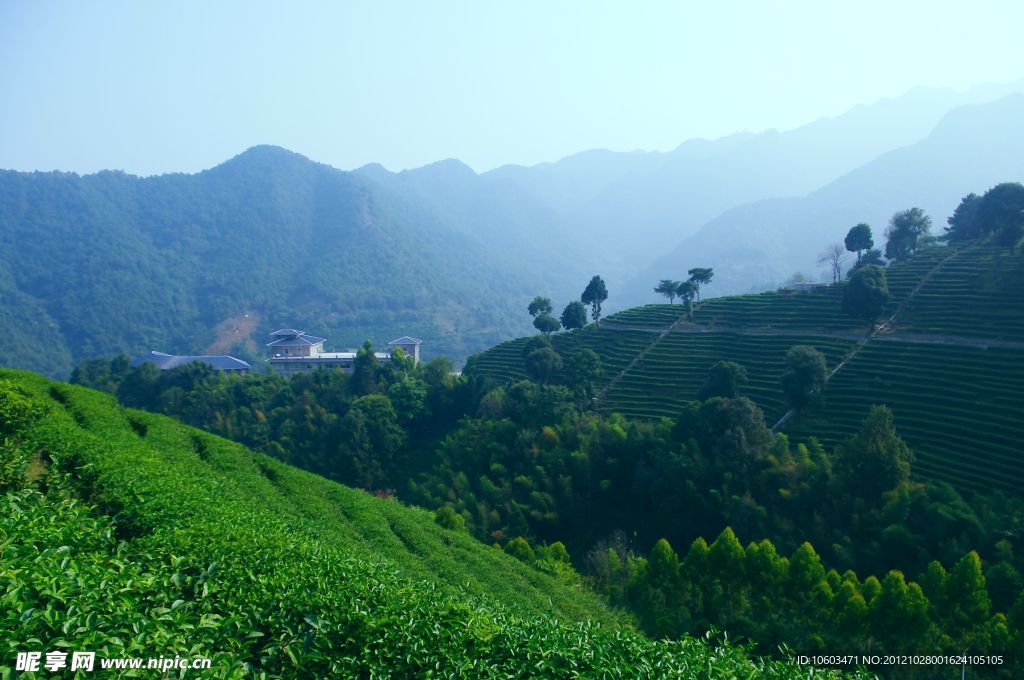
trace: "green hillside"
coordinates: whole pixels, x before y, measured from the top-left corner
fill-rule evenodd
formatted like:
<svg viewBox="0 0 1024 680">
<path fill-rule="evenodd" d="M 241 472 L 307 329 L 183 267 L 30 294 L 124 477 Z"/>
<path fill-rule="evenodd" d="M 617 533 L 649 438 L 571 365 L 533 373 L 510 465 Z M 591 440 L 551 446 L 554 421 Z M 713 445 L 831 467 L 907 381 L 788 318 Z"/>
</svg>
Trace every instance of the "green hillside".
<svg viewBox="0 0 1024 680">
<path fill-rule="evenodd" d="M 815 435 L 830 446 L 853 434 L 873 404 L 888 404 L 894 411 L 898 430 L 917 454 L 916 475 L 943 480 L 964 488 L 994 487 L 1017 492 L 1024 481 L 1024 415 L 1019 396 L 1024 387 L 1024 255 L 988 245 L 969 245 L 956 249 L 945 245 L 924 249 L 909 260 L 891 265 L 886 271 L 892 297 L 883 317 L 892 321 L 870 339 L 868 325 L 842 312 L 843 283 L 802 293 L 782 291 L 707 300 L 696 306 L 693 323 L 686 322 L 682 305 L 649 305 L 621 312 L 579 332 L 554 338 L 555 349 L 565 354 L 584 346 L 599 353 L 605 370 L 597 405 L 600 410 L 641 418 L 674 417 L 687 400 L 694 399 L 711 366 L 719 360 L 736 361 L 746 367 L 750 380 L 744 391 L 773 423 L 788 410 L 779 383 L 788 347 L 811 344 L 825 355 L 830 372 L 845 358 L 853 357 L 826 385 L 824 404 L 783 428 L 799 441 Z M 526 376 L 520 340 L 502 344 L 469 360 L 467 371 L 507 381 Z"/>
<path fill-rule="evenodd" d="M 990 246 L 970 246 L 960 250 L 929 278 L 909 303 L 896 324 L 896 332 L 902 330 L 915 333 L 934 334 L 1024 342 L 1024 259 L 1017 250 L 1013 255 L 1007 249 Z"/>
<path fill-rule="evenodd" d="M 370 677 L 374 675 L 492 677 L 690 677 L 803 677 L 796 667 L 748 660 L 739 648 L 715 648 L 694 639 L 653 642 L 629 630 L 619 617 L 566 578 L 545 575 L 463 534 L 439 528 L 430 514 L 331 483 L 162 416 L 120 408 L 109 396 L 19 372 L 3 370 L 0 374 L 0 528 L 5 536 L 0 581 L 5 605 L 0 611 L 1 665 L 11 663 L 17 651 L 63 648 L 96 650 L 99 657 L 210 656 L 217 677 Z"/>
<path fill-rule="evenodd" d="M 176 354 L 239 353 L 244 357 L 262 356 L 268 333 L 282 327 L 296 327 L 329 338 L 328 348 L 356 347 L 369 337 L 379 345 L 406 334 L 429 339 L 423 351 L 459 359 L 529 327 L 510 310 L 528 295 L 526 280 L 545 281 L 544 266 L 533 258 L 513 268 L 482 236 L 456 232 L 428 207 L 378 185 L 371 178 L 336 170 L 277 147 L 256 147 L 212 169 L 192 175 L 176 174 L 141 178 L 114 172 L 90 174 L 0 172 L 0 364 L 66 378 L 81 360 L 124 352 L 135 355 L 155 349 Z M 486 296 L 474 282 L 488 280 Z"/>
</svg>

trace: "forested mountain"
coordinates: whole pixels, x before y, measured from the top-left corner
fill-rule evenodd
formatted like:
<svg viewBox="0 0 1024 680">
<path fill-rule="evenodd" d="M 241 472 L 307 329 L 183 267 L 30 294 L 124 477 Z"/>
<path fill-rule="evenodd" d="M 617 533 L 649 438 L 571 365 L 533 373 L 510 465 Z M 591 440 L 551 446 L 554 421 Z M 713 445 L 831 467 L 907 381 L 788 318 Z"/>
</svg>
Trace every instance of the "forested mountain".
<svg viewBox="0 0 1024 680">
<path fill-rule="evenodd" d="M 0 172 L 0 363 L 66 377 L 75 363 L 92 356 L 160 350 L 175 353 L 230 352 L 258 361 L 267 331 L 296 326 L 327 337 L 334 347 L 356 346 L 369 337 L 378 343 L 406 334 L 424 337 L 426 354 L 448 354 L 456 360 L 528 329 L 522 309 L 535 294 L 551 295 L 559 305 L 578 296 L 584 282 L 597 271 L 609 281 L 608 311 L 649 300 L 652 279 L 675 278 L 694 265 L 716 269 L 710 293 L 773 287 L 795 271 L 813 269 L 817 253 L 858 221 L 870 221 L 879 230 L 893 211 L 919 204 L 938 222 L 952 210 L 956 196 L 1021 176 L 1020 96 L 956 110 L 928 133 L 948 108 L 972 101 L 985 102 L 1019 85 L 959 92 L 923 89 L 786 132 L 744 133 L 712 141 L 692 140 L 667 153 L 593 151 L 529 168 L 508 166 L 479 175 L 454 159 L 395 174 L 375 164 L 345 173 L 275 147 L 257 147 L 205 173 L 139 178 L 112 171 L 89 175 Z M 662 254 L 711 218 L 666 257 Z"/>
<path fill-rule="evenodd" d="M 258 146 L 215 168 L 198 174 L 139 178 L 112 171 L 85 176 L 62 173 L 0 173 L 0 364 L 29 368 L 52 375 L 68 375 L 73 362 L 98 355 L 156 350 L 189 355 L 207 350 L 232 351 L 248 356 L 261 349 L 266 333 L 278 327 L 299 327 L 328 337 L 334 346 L 356 346 L 369 337 L 379 343 L 407 334 L 429 339 L 424 350 L 458 357 L 525 329 L 512 309 L 545 274 L 527 262 L 508 262 L 484 239 L 449 227 L 443 216 L 364 177 L 336 170 L 279 148 Z"/>
<path fill-rule="evenodd" d="M 628 300 L 650 299 L 651 282 L 671 275 L 677 278 L 693 266 L 712 266 L 716 277 L 709 292 L 722 295 L 774 288 L 793 273 L 817 274 L 816 256 L 830 243 L 841 243 L 849 228 L 861 221 L 872 225 L 880 237 L 893 213 L 917 205 L 932 217 L 934 235 L 938 235 L 962 196 L 972 191 L 980 194 L 998 182 L 1024 180 L 1024 132 L 1018 122 L 1024 117 L 1024 94 L 1012 94 L 996 102 L 958 108 L 948 113 L 925 139 L 884 154 L 803 197 L 768 199 L 736 207 L 713 219 L 627 283 L 624 295 Z"/>
</svg>

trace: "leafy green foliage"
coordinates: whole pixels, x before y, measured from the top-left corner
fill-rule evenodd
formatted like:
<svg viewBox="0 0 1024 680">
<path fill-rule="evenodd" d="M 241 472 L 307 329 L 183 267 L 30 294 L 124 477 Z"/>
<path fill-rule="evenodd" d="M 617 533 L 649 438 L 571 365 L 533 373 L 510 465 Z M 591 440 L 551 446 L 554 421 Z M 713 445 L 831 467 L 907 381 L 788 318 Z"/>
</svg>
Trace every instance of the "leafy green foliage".
<svg viewBox="0 0 1024 680">
<path fill-rule="evenodd" d="M 565 372 L 565 383 L 571 388 L 578 399 L 585 401 L 593 396 L 595 382 L 603 376 L 603 370 L 600 357 L 596 352 L 586 348 L 569 354 Z"/>
<path fill-rule="evenodd" d="M 907 581 L 901 571 L 890 570 L 881 581 L 872 576 L 862 582 L 853 571 L 826 570 L 812 545 L 803 542 L 787 560 L 770 541 L 750 542 L 745 549 L 731 528 L 726 527 L 709 547 L 703 538 L 697 538 L 681 561 L 666 540 L 658 540 L 647 557 L 615 556 L 628 584 L 613 600 L 634 607 L 647 629 L 663 637 L 715 627 L 759 641 L 759 647 L 769 649 L 782 642 L 802 650 L 828 655 L 838 649 L 866 649 L 868 645 L 878 654 L 958 653 L 1007 654 L 1010 648 L 1005 615 L 991 612 L 978 553 L 967 553 L 949 575 L 934 561 L 919 582 Z M 1013 677 L 1019 664 L 1011 660 L 1007 666 L 977 670 L 983 677 Z"/>
<path fill-rule="evenodd" d="M 818 446 L 790 448 L 785 436 L 773 435 L 750 400 L 715 398 L 688 406 L 674 423 L 645 424 L 589 415 L 558 419 L 533 415 L 528 422 L 515 406 L 478 421 L 467 422 L 441 444 L 441 465 L 411 490 L 422 504 L 456 496 L 455 508 L 466 520 L 468 530 L 484 541 L 501 543 L 527 561 L 524 545 L 564 537 L 573 555 L 582 556 L 597 589 L 636 613 L 647 632 L 661 636 L 719 628 L 752 637 L 766 652 L 783 642 L 795 648 L 825 650 L 849 636 L 865 646 L 869 637 L 886 640 L 887 650 L 913 651 L 934 644 L 951 651 L 967 639 L 930 603 L 941 602 L 895 576 L 861 582 L 849 573 L 841 577 L 829 567 L 887 574 L 895 569 L 917 574 L 934 555 L 953 565 L 968 545 L 982 546 L 1011 581 L 1016 570 L 1006 559 L 1013 551 L 994 546 L 1024 514 L 1024 504 L 994 497 L 980 500 L 975 511 L 948 487 L 911 482 L 912 455 L 892 429 L 891 414 L 881 406 L 869 415 L 860 431 L 831 456 Z M 723 526 L 740 526 L 745 535 L 766 536 L 794 555 L 786 561 L 767 540 L 749 548 L 751 567 L 732 531 L 720 536 L 702 560 L 696 552 L 682 561 L 690 567 L 686 580 L 671 575 L 683 569 L 665 546 L 692 542 L 699 549 L 699 535 L 712 535 Z M 999 617 L 973 618 L 969 634 L 976 648 L 1000 654 Z M 658 543 L 648 561 L 637 560 L 633 546 Z M 1022 593 L 1011 586 L 999 599 L 1007 611 Z M 632 540 L 614 539 L 616 528 L 626 528 Z M 820 556 L 806 539 L 826 548 Z M 914 634 L 909 639 L 895 632 L 904 628 Z M 520 393 L 512 401 L 537 398 Z M 869 607 L 878 592 L 884 599 Z"/>
<path fill-rule="evenodd" d="M 561 315 L 560 320 L 563 327 L 567 330 L 573 330 L 582 329 L 587 323 L 586 307 L 580 301 L 572 301 L 566 305 Z"/>
<path fill-rule="evenodd" d="M 913 454 L 907 445 L 896 433 L 892 412 L 887 406 L 874 405 L 871 409 L 859 432 L 838 450 L 838 462 L 847 467 L 846 474 L 861 481 L 861 485 L 857 493 L 879 495 L 886 490 L 896 487 L 909 481 Z"/>
<path fill-rule="evenodd" d="M 525 363 L 526 368 L 530 375 L 542 382 L 545 382 L 556 372 L 562 369 L 563 363 L 559 354 L 549 346 L 540 348 L 532 351 L 527 355 Z"/>
<path fill-rule="evenodd" d="M 607 299 L 608 295 L 607 289 L 603 280 L 600 276 L 594 275 L 581 295 L 581 302 L 585 305 L 590 305 L 591 309 L 591 315 L 595 323 L 599 323 L 601 312 L 601 305 Z"/>
<path fill-rule="evenodd" d="M 827 366 L 825 356 L 812 346 L 799 345 L 790 348 L 786 356 L 786 368 L 780 378 L 783 391 L 790 405 L 797 410 L 802 410 L 819 403 L 827 376 Z"/>
<path fill-rule="evenodd" d="M 664 279 L 654 288 L 654 292 L 663 295 L 669 299 L 669 304 L 675 303 L 674 302 L 675 297 L 679 295 L 679 287 L 682 282 Z"/>
<path fill-rule="evenodd" d="M 891 219 L 886 231 L 886 241 L 885 256 L 890 260 L 898 261 L 906 259 L 916 252 L 929 234 L 931 226 L 931 218 L 920 209 L 915 207 L 895 213 Z"/>
<path fill-rule="evenodd" d="M 0 573 L 6 606 L 0 609 L 0 640 L 8 664 L 14 650 L 70 647 L 95 650 L 102 656 L 143 656 L 153 653 L 211 657 L 217 674 L 226 677 L 351 677 L 381 675 L 471 674 L 476 677 L 599 675 L 615 677 L 687 676 L 699 671 L 712 677 L 800 677 L 802 671 L 786 664 L 751 660 L 741 648 L 708 644 L 694 639 L 653 642 L 621 628 L 615 616 L 561 580 L 435 525 L 429 514 L 337 486 L 159 416 L 123 411 L 99 393 L 52 384 L 24 374 L 6 373 L 5 380 L 14 382 L 52 413 L 30 431 L 18 428 L 19 446 L 3 440 L 4 455 L 23 456 L 39 448 L 52 456 L 44 485 L 18 478 L 0 499 L 5 551 Z M 128 424 L 133 419 L 145 424 L 145 436 Z M 548 562 L 565 555 L 551 545 Z"/>
<path fill-rule="evenodd" d="M 843 310 L 853 316 L 864 319 L 873 323 L 887 306 L 891 298 L 884 268 L 877 265 L 868 264 L 856 269 L 852 274 L 843 291 Z"/>
<path fill-rule="evenodd" d="M 741 388 L 749 379 L 746 369 L 738 363 L 729 361 L 720 361 L 711 367 L 706 380 L 697 393 L 697 399 L 704 400 L 714 397 L 723 397 L 731 399 L 738 396 Z"/>
<path fill-rule="evenodd" d="M 849 230 L 844 240 L 846 251 L 857 253 L 857 265 L 861 263 L 863 252 L 872 249 L 874 245 L 872 233 L 870 226 L 865 223 L 859 223 Z"/>
<path fill-rule="evenodd" d="M 535 317 L 533 324 L 535 328 L 545 335 L 549 336 L 560 329 L 561 325 L 558 319 L 545 312 Z"/>
<path fill-rule="evenodd" d="M 689 282 L 692 287 L 685 291 L 680 288 L 680 294 L 686 299 L 688 299 L 688 294 L 691 289 L 695 293 L 699 302 L 700 296 L 700 287 L 710 282 L 713 277 L 713 269 L 709 268 L 695 268 L 689 270 L 688 273 L 690 276 Z"/>
<path fill-rule="evenodd" d="M 1024 235 L 1024 185 L 1017 183 L 1003 183 L 989 189 L 982 197 L 978 204 L 976 217 L 982 232 L 986 234 L 994 234 L 996 244 L 1013 248 Z"/>
<path fill-rule="evenodd" d="M 948 225 L 940 239 L 952 243 L 969 242 L 982 236 L 981 223 L 978 218 L 978 211 L 982 198 L 973 192 L 964 196 L 952 215 L 947 220 Z"/>
<path fill-rule="evenodd" d="M 540 314 L 549 314 L 554 310 L 550 298 L 538 296 L 532 300 L 528 306 L 528 312 L 532 317 L 536 317 Z"/>
</svg>

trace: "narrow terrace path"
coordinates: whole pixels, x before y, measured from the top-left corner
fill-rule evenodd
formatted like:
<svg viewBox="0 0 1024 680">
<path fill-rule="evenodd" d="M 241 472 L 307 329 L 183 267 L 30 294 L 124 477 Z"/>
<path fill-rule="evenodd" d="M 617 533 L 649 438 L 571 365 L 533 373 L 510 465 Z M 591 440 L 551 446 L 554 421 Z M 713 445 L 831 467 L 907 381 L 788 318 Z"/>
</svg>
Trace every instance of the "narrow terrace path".
<svg viewBox="0 0 1024 680">
<path fill-rule="evenodd" d="M 835 368 L 825 378 L 825 388 L 834 375 L 845 366 L 872 340 L 878 338 L 882 333 L 891 329 L 896 320 L 925 284 L 944 266 L 959 254 L 969 249 L 955 251 L 935 265 L 918 283 L 897 307 L 891 316 L 855 345 Z M 772 427 L 772 431 L 776 432 L 795 416 L 795 410 L 790 408 Z M 905 337 L 912 334 L 904 334 Z"/>
<path fill-rule="evenodd" d="M 658 336 L 646 347 L 601 390 L 595 398 L 599 403 L 668 333 L 728 333 L 748 335 L 805 335 L 835 337 L 857 341 L 835 368 L 826 376 L 826 383 L 845 366 L 872 340 L 913 343 L 937 344 L 977 348 L 993 347 L 1024 350 L 1024 342 L 950 335 L 926 334 L 894 331 L 895 323 L 920 290 L 947 264 L 957 256 L 973 249 L 978 246 L 969 246 L 948 255 L 927 272 L 885 321 L 867 334 L 862 331 L 813 328 L 741 327 L 717 326 L 711 328 L 695 324 L 684 324 L 685 315 L 681 315 L 674 323 L 668 326 L 635 325 L 606 320 L 601 327 L 612 330 L 650 332 Z M 792 419 L 795 412 L 791 409 L 771 428 L 776 431 Z"/>
<path fill-rule="evenodd" d="M 655 328 L 646 327 L 641 330 L 648 330 L 659 333 L 653 341 L 634 357 L 632 361 L 617 374 L 593 399 L 599 404 L 608 392 L 613 389 L 624 376 L 632 369 L 665 337 L 674 329 L 683 322 L 686 317 L 685 310 L 676 321 L 671 325 L 667 327 Z M 617 330 L 622 329 L 632 329 L 633 327 L 622 325 L 614 325 L 611 327 Z M 609 327 L 606 322 L 606 327 Z"/>
</svg>

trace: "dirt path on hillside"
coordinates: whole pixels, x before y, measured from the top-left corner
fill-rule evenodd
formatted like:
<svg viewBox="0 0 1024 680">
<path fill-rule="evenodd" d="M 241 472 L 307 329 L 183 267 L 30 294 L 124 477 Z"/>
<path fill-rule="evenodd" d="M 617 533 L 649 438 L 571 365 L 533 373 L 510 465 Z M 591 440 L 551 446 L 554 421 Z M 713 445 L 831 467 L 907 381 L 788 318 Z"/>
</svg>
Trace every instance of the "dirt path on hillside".
<svg viewBox="0 0 1024 680">
<path fill-rule="evenodd" d="M 241 342 L 249 351 L 256 351 L 257 347 L 252 335 L 258 328 L 260 321 L 260 316 L 253 311 L 248 311 L 226 319 L 217 325 L 214 330 L 215 338 L 214 342 L 205 349 L 208 354 L 219 354 L 228 352 Z"/>
<path fill-rule="evenodd" d="M 874 339 L 878 339 L 883 332 L 888 333 L 898 317 L 921 289 L 939 270 L 963 251 L 955 251 L 939 262 L 926 274 L 900 303 L 889 318 L 870 332 L 867 336 L 856 344 L 833 370 L 826 376 L 822 391 L 826 390 L 829 381 L 840 370 L 850 363 L 863 348 Z M 772 427 L 772 431 L 776 432 L 795 416 L 796 410 L 791 408 Z"/>
</svg>

